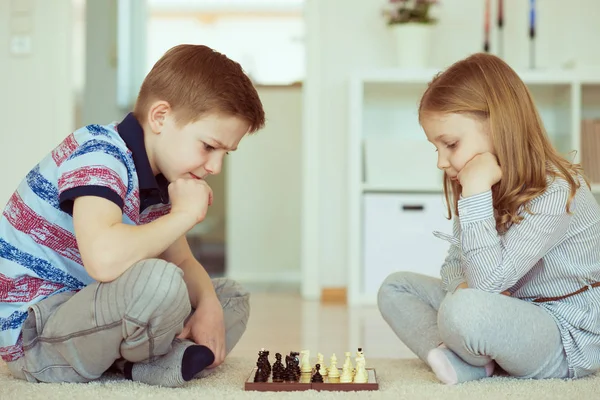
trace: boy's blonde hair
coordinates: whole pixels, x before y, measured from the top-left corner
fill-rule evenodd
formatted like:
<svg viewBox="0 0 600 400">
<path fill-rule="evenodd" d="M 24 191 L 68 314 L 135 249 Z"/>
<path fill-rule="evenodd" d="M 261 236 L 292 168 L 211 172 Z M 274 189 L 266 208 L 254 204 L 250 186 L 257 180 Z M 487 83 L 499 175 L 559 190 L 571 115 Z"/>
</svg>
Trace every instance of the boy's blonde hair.
<svg viewBox="0 0 600 400">
<path fill-rule="evenodd" d="M 519 223 L 522 219 L 519 213 L 522 206 L 528 211 L 528 203 L 547 189 L 547 176 L 563 178 L 570 186 L 571 190 L 566 209 L 568 211 L 580 182 L 577 176 L 583 175 L 580 165 L 569 162 L 555 150 L 546 134 L 543 124 L 528 89 L 513 69 L 498 57 L 483 53 L 479 53 L 457 62 L 433 79 L 422 97 L 419 108 L 419 120 L 426 118 L 428 113 L 463 113 L 487 121 L 491 138 L 502 172 L 502 180 L 492 187 L 497 231 L 501 233 L 506 232 L 513 223 Z M 444 191 L 448 207 L 448 217 L 458 214 L 458 201 L 461 191 L 460 183 L 452 181 L 446 174 L 444 178 Z"/>
<path fill-rule="evenodd" d="M 156 63 L 143 82 L 134 109 L 134 114 L 140 123 L 145 124 L 148 110 L 153 102 L 161 100 L 169 103 L 177 119 L 177 123 L 181 126 L 194 122 L 209 113 L 217 113 L 241 118 L 248 122 L 251 132 L 255 132 L 264 126 L 265 118 L 263 107 L 257 92 L 251 81 L 238 63 L 206 46 L 200 45 L 185 44 L 176 46 L 167 51 Z"/>
</svg>

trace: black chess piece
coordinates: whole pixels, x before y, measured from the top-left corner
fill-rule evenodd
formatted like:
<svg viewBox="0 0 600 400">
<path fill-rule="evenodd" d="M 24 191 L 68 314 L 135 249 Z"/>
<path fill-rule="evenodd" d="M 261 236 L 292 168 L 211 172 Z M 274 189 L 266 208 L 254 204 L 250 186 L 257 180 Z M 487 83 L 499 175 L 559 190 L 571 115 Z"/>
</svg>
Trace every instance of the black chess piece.
<svg viewBox="0 0 600 400">
<path fill-rule="evenodd" d="M 270 351 L 267 350 L 263 351 L 263 355 L 266 369 L 268 372 L 270 374 L 272 370 L 272 367 L 268 358 L 269 356 L 269 352 Z"/>
<path fill-rule="evenodd" d="M 289 352 L 292 357 L 293 365 L 293 369 L 295 376 L 295 380 L 299 380 L 300 378 L 301 373 L 301 369 L 299 365 L 300 363 L 299 354 L 301 353 L 297 352 Z"/>
<path fill-rule="evenodd" d="M 314 383 L 323 383 L 323 377 L 320 373 L 319 371 L 320 369 L 320 364 L 316 364 L 315 369 L 316 372 L 313 375 L 311 379 L 311 382 Z"/>
<path fill-rule="evenodd" d="M 261 361 L 257 361 L 256 366 L 257 364 L 257 369 L 254 378 L 254 382 L 264 382 L 264 373 L 262 367 L 262 363 Z"/>
<path fill-rule="evenodd" d="M 282 356 L 280 353 L 276 353 L 276 360 L 272 367 L 272 371 L 273 381 L 276 382 L 281 382 L 285 379 L 284 376 L 285 369 L 282 362 L 281 363 Z"/>
</svg>

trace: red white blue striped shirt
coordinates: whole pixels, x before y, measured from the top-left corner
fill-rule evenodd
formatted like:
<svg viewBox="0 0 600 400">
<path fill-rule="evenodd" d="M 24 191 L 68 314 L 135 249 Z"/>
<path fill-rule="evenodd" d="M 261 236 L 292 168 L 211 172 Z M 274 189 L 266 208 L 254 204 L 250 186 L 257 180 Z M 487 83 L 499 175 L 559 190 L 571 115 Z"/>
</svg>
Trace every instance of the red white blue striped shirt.
<svg viewBox="0 0 600 400">
<path fill-rule="evenodd" d="M 90 125 L 80 129 L 71 134 L 32 169 L 23 180 L 13 194 L 0 217 L 0 355 L 5 362 L 14 361 L 22 356 L 21 327 L 26 318 L 30 306 L 52 295 L 66 291 L 77 291 L 93 282 L 83 266 L 74 232 L 72 214 L 73 201 L 76 197 L 90 195 L 103 197 L 117 204 L 123 210 L 123 223 L 134 225 L 148 223 L 170 211 L 166 179 L 161 175 L 155 178 L 150 167 L 143 140 L 143 130 L 133 115 L 129 114 L 120 124 L 114 123 L 105 126 Z"/>
</svg>

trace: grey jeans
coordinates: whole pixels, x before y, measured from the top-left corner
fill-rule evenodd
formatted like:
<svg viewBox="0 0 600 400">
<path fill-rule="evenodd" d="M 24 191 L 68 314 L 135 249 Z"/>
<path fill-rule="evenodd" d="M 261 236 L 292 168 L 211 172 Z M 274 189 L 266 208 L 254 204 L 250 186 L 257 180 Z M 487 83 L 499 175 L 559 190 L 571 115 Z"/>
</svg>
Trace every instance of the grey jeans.
<svg viewBox="0 0 600 400">
<path fill-rule="evenodd" d="M 475 366 L 484 366 L 492 359 L 511 376 L 522 378 L 569 378 L 568 364 L 559 330 L 554 320 L 543 308 L 528 302 L 500 294 L 493 294 L 474 289 L 459 289 L 453 293 L 448 293 L 443 290 L 439 279 L 408 272 L 398 272 L 389 276 L 382 285 L 378 294 L 378 306 L 383 317 L 403 343 L 422 360 L 426 362 L 428 351 L 443 343 L 466 362 Z"/>
<path fill-rule="evenodd" d="M 182 331 L 184 323 L 192 311 L 182 270 L 175 265 L 159 259 L 151 259 L 138 262 L 117 279 L 108 283 L 93 283 L 76 293 L 68 292 L 54 295 L 32 306 L 22 328 L 24 357 L 8 364 L 8 368 L 15 377 L 33 382 L 87 382 L 98 378 L 118 360 L 124 359 L 133 362 L 151 361 L 169 352 L 174 338 Z M 249 293 L 231 279 L 214 279 L 213 285 L 223 308 L 226 333 L 226 352 L 230 352 L 244 333 L 249 315 Z"/>
</svg>

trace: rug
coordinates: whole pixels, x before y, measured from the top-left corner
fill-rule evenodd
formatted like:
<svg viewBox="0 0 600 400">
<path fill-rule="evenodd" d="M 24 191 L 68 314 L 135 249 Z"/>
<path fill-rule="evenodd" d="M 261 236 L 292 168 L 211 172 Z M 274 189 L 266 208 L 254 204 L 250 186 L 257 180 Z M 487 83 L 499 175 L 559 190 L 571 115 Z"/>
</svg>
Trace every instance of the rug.
<svg viewBox="0 0 600 400">
<path fill-rule="evenodd" d="M 503 377 L 495 377 L 454 386 L 446 386 L 439 383 L 424 363 L 417 359 L 370 359 L 368 367 L 376 368 L 381 390 L 372 392 L 256 392 L 244 391 L 243 384 L 256 360 L 249 358 L 239 358 L 231 357 L 208 378 L 193 381 L 181 388 L 167 388 L 155 387 L 124 380 L 116 376 L 104 377 L 98 381 L 86 384 L 32 384 L 12 378 L 5 364 L 0 362 L 0 399 L 37 399 L 50 400 L 83 399 L 147 399 L 170 400 L 207 399 L 299 399 L 308 397 L 322 399 L 439 399 L 447 400 L 482 399 L 488 400 L 507 399 L 547 400 L 552 399 L 588 399 L 600 397 L 600 375 L 576 380 L 520 380 Z"/>
</svg>

